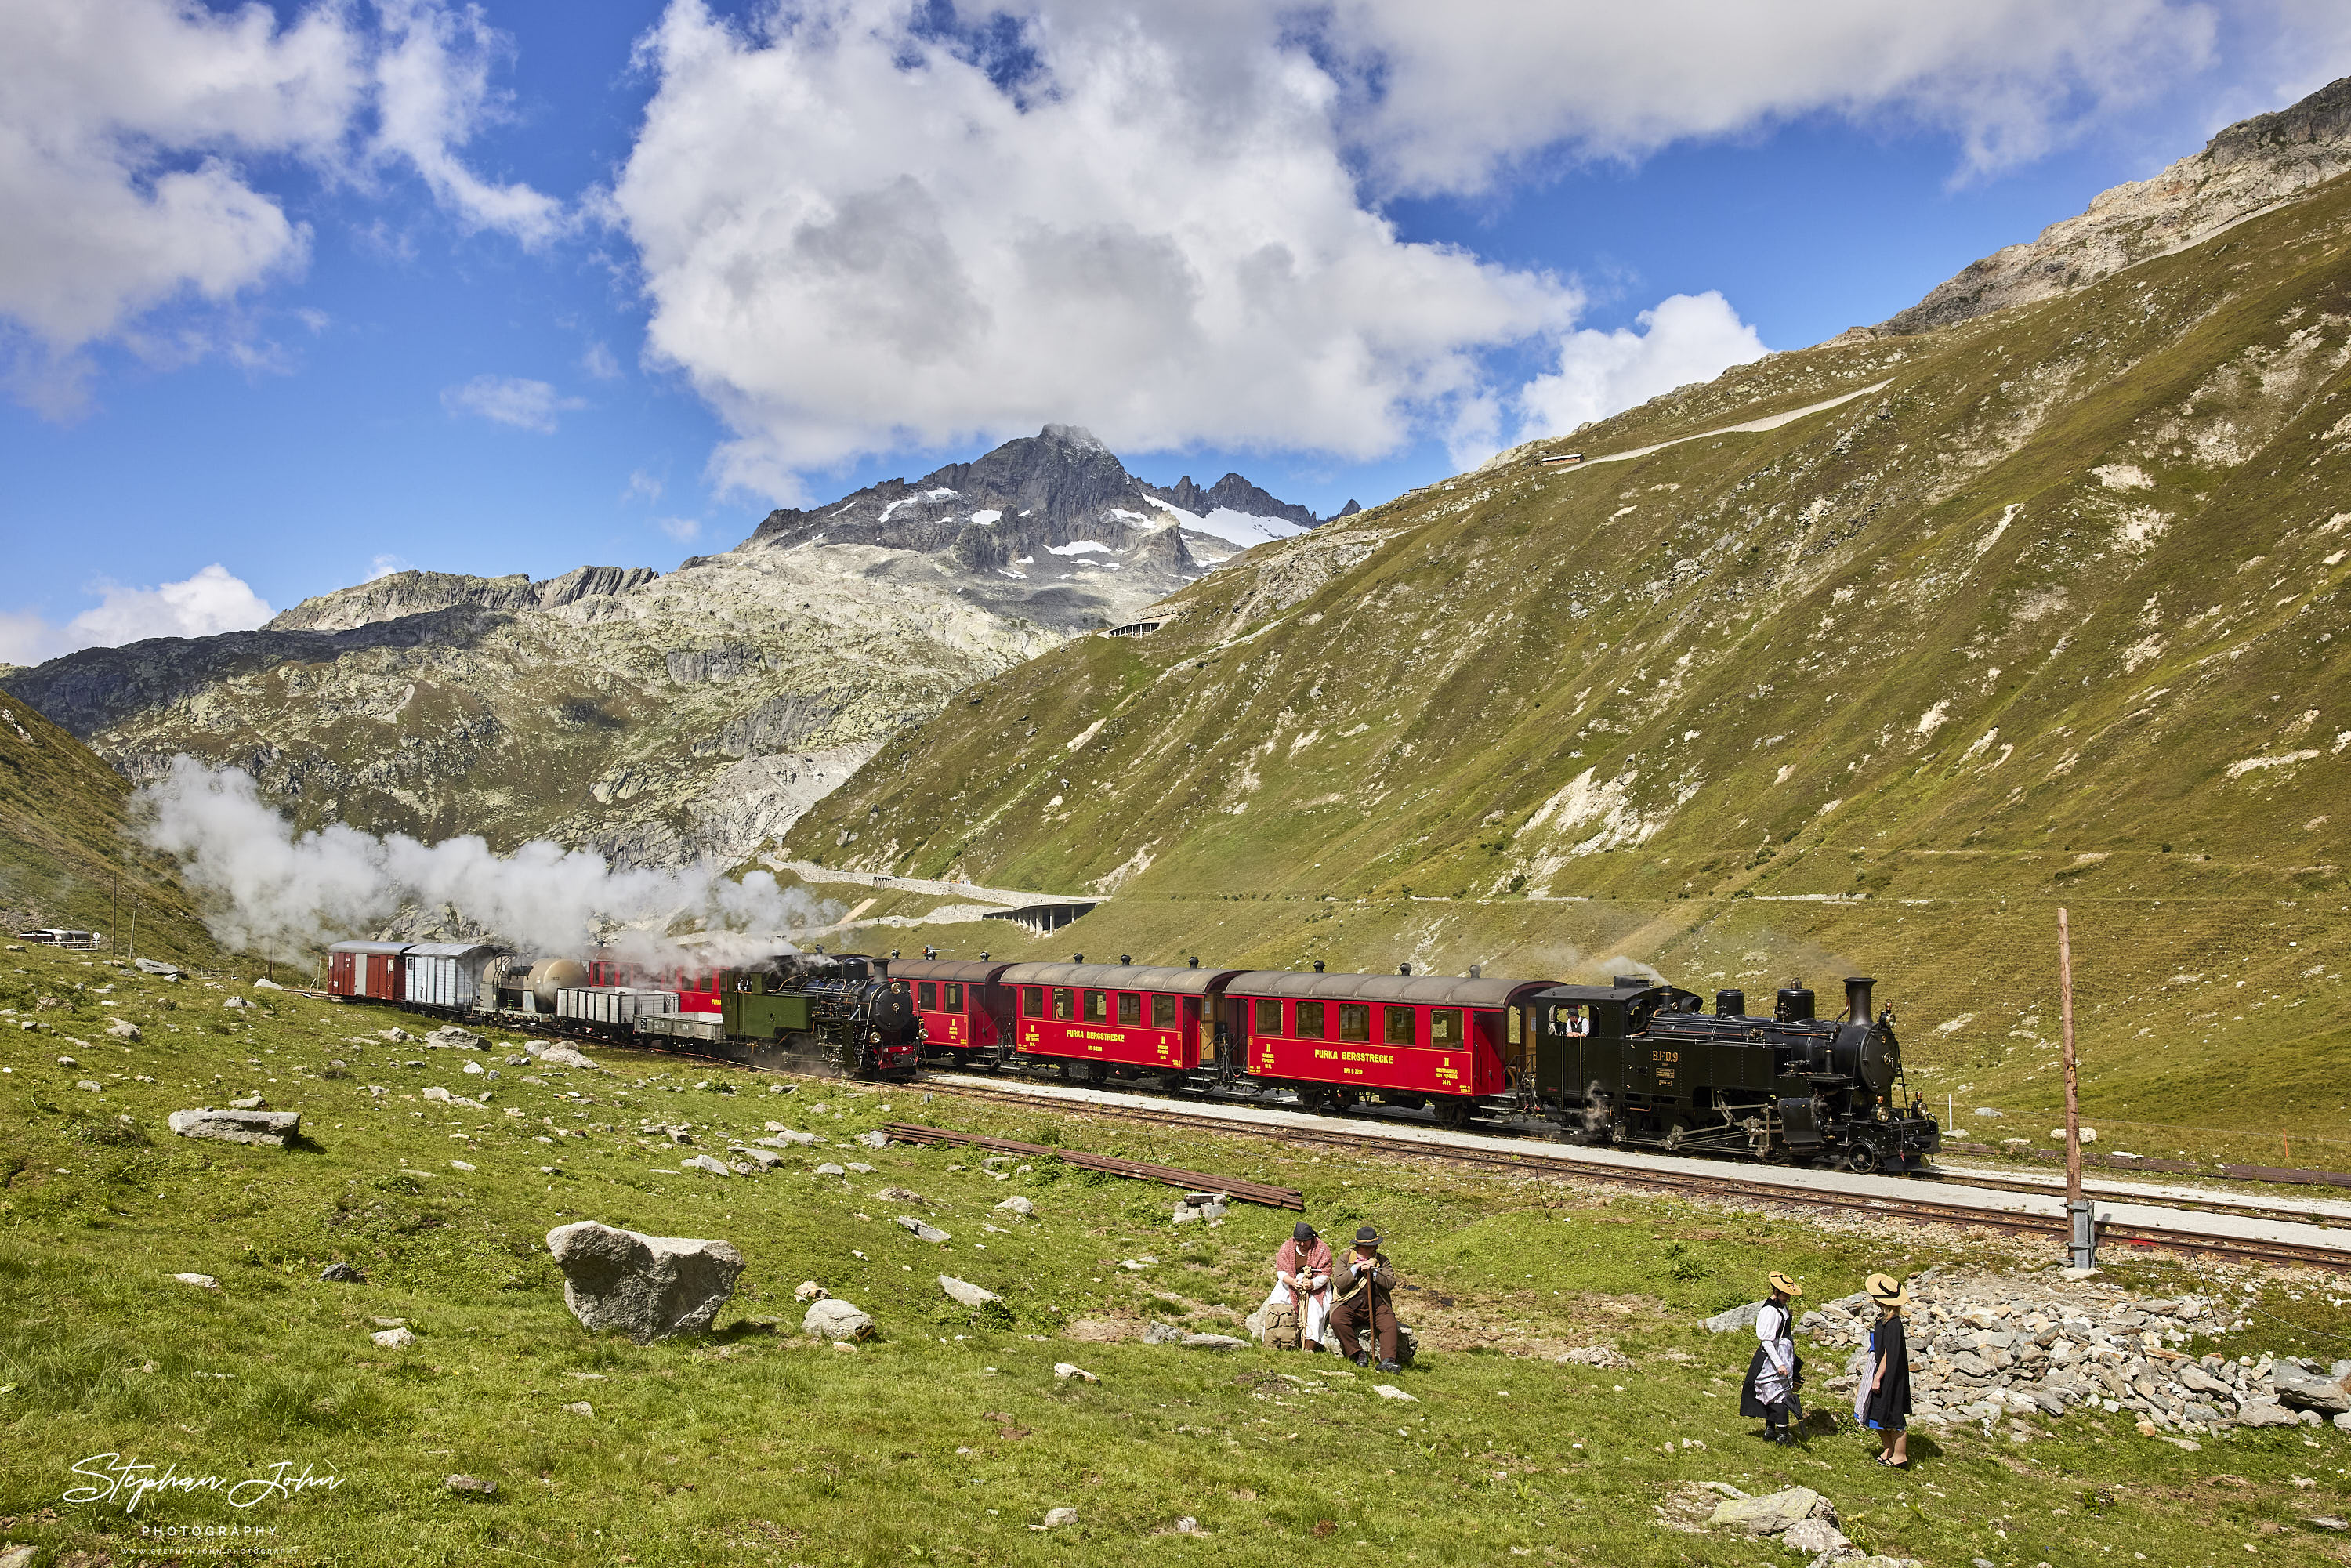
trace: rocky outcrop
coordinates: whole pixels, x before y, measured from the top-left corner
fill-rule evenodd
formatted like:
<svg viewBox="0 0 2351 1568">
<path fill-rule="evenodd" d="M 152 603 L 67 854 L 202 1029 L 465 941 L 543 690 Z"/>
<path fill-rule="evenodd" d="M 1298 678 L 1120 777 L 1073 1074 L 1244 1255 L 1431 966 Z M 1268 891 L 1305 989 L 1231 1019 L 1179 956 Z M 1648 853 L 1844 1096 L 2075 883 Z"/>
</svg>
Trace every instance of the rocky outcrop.
<svg viewBox="0 0 2351 1568">
<path fill-rule="evenodd" d="M 565 1275 L 565 1303 L 587 1330 L 620 1333 L 638 1343 L 708 1330 L 746 1264 L 741 1253 L 726 1241 L 647 1236 L 587 1220 L 551 1229 L 547 1238 L 549 1252 Z"/>
<path fill-rule="evenodd" d="M 2351 78 L 2346 77 L 2285 110 L 2241 121 L 2217 133 L 2201 152 L 2180 160 L 2149 180 L 2118 185 L 2097 196 L 2085 213 L 2050 225 L 2032 242 L 2012 246 L 1980 259 L 1876 329 L 1880 334 L 1914 334 L 1956 324 L 2000 309 L 2076 290 L 2138 262 L 2196 244 L 2351 170 Z"/>
<path fill-rule="evenodd" d="M 284 1148 L 298 1136 L 299 1113 L 253 1109 L 202 1109 L 175 1110 L 168 1118 L 169 1128 L 176 1135 Z"/>
<path fill-rule="evenodd" d="M 1277 517 L 1310 529 L 1320 521 L 1305 506 L 1283 502 L 1236 473 L 1228 473 L 1212 486 L 1203 489 L 1186 475 L 1172 486 L 1144 486 L 1148 493 L 1203 517 L 1219 508 L 1252 516 Z"/>
<path fill-rule="evenodd" d="M 643 585 L 660 575 L 651 569 L 583 566 L 554 579 L 535 582 L 523 573 L 491 578 L 412 570 L 390 573 L 360 584 L 308 599 L 266 622 L 265 631 L 348 631 L 370 624 L 465 606 L 495 611 L 522 612 L 564 607 L 586 599 L 611 598 Z"/>
</svg>

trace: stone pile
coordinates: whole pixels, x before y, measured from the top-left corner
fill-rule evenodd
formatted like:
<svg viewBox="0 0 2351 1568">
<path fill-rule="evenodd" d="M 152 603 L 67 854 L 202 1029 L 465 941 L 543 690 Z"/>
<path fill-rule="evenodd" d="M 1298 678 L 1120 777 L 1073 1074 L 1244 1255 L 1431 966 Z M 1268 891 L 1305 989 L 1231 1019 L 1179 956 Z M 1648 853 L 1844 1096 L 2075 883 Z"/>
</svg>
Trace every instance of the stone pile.
<svg viewBox="0 0 2351 1568">
<path fill-rule="evenodd" d="M 1907 1322 L 1915 1421 L 1935 1425 L 2034 1413 L 2056 1418 L 2079 1406 L 2135 1414 L 2144 1429 L 2191 1436 L 2235 1427 L 2335 1425 L 2351 1431 L 2351 1360 L 2331 1365 L 2247 1356 L 2194 1355 L 2192 1340 L 2233 1327 L 2215 1301 L 2195 1296 L 2144 1301 L 2093 1281 L 1961 1279 L 1931 1269 L 1910 1281 Z M 1826 1392 L 1849 1396 L 1863 1364 L 1875 1308 L 1857 1293 L 1802 1313 L 1796 1327 L 1821 1346 L 1855 1351 L 1845 1376 L 1828 1379 Z"/>
</svg>

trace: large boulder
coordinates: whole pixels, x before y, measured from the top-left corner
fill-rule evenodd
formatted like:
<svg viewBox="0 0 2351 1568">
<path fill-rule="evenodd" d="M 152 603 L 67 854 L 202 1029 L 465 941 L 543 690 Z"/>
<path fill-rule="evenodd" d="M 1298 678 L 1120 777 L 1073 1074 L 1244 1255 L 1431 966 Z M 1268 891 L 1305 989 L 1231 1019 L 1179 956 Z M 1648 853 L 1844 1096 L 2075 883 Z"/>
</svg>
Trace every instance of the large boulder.
<svg viewBox="0 0 2351 1568">
<path fill-rule="evenodd" d="M 683 1333 L 705 1333 L 728 1298 L 746 1261 L 738 1250 L 725 1240 L 652 1237 L 589 1221 L 576 1221 L 549 1232 L 549 1249 L 565 1276 L 565 1303 L 584 1326 L 593 1332 L 617 1332 L 642 1344 Z"/>
<path fill-rule="evenodd" d="M 212 1139 L 285 1148 L 298 1134 L 300 1113 L 206 1108 L 174 1111 L 168 1118 L 170 1132 L 182 1136 Z"/>
<path fill-rule="evenodd" d="M 2304 1370 L 2282 1362 L 2273 1369 L 2272 1378 L 2279 1402 L 2291 1408 L 2316 1411 L 2328 1416 L 2351 1411 L 2351 1379 Z"/>
<path fill-rule="evenodd" d="M 1797 1487 L 1759 1497 L 1729 1498 L 1717 1507 L 1707 1522 L 1712 1527 L 1735 1526 L 1758 1535 L 1779 1535 L 1802 1520 L 1817 1519 L 1834 1523 L 1835 1511 L 1819 1493 L 1808 1488 Z"/>
<path fill-rule="evenodd" d="M 938 1282 L 944 1292 L 961 1304 L 975 1310 L 1003 1300 L 1000 1295 L 976 1284 L 943 1274 L 938 1277 Z"/>
<path fill-rule="evenodd" d="M 429 1048 L 478 1051 L 486 1048 L 487 1042 L 480 1036 L 455 1025 L 447 1025 L 434 1030 L 423 1039 L 423 1043 Z"/>
<path fill-rule="evenodd" d="M 1761 1301 L 1743 1304 L 1705 1320 L 1705 1327 L 1713 1333 L 1723 1333 L 1752 1329 L 1762 1305 Z"/>
<path fill-rule="evenodd" d="M 836 1298 L 824 1297 L 812 1301 L 803 1320 L 802 1332 L 808 1335 L 842 1343 L 862 1340 L 872 1334 L 874 1324 L 869 1315 L 851 1303 Z"/>
</svg>

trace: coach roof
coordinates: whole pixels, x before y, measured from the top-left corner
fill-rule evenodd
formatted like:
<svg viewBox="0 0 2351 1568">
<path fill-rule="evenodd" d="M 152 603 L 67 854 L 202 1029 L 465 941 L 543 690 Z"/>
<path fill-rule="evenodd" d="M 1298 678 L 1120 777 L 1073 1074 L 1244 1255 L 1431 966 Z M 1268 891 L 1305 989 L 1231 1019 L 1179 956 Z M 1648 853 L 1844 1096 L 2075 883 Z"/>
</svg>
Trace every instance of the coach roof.
<svg viewBox="0 0 2351 1568">
<path fill-rule="evenodd" d="M 1148 967 L 1063 963 L 1032 963 L 1011 966 L 1000 977 L 1003 984 L 1151 991 L 1174 994 L 1204 995 L 1217 988 L 1219 981 L 1234 976 L 1238 971 L 1186 967 Z"/>
<path fill-rule="evenodd" d="M 1500 1008 L 1524 994 L 1551 985 L 1544 979 L 1383 974 L 1337 974 L 1262 971 L 1239 974 L 1226 989 L 1230 996 L 1275 997 Z"/>
<path fill-rule="evenodd" d="M 995 979 L 1015 966 L 1005 961 L 893 959 L 889 961 L 889 977 L 893 979 L 982 983 Z"/>
</svg>

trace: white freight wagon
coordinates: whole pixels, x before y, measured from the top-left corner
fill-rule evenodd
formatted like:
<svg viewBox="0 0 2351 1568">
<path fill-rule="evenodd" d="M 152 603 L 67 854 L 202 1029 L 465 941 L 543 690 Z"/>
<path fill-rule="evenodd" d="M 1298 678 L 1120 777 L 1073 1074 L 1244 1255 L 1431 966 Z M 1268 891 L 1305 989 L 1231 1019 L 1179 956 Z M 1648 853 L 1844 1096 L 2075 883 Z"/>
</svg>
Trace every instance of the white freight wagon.
<svg viewBox="0 0 2351 1568">
<path fill-rule="evenodd" d="M 622 987 L 582 987 L 560 988 L 557 993 L 557 1015 L 580 1021 L 630 1029 L 641 1016 L 678 1011 L 679 993 Z"/>
<path fill-rule="evenodd" d="M 405 967 L 405 999 L 412 1004 L 455 1009 L 473 1008 L 482 1001 L 482 978 L 485 968 L 493 958 L 502 956 L 506 950 L 487 944 L 419 944 L 407 946 L 402 958 Z"/>
</svg>

